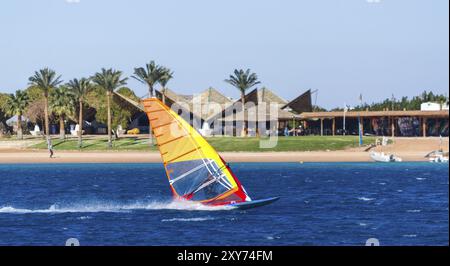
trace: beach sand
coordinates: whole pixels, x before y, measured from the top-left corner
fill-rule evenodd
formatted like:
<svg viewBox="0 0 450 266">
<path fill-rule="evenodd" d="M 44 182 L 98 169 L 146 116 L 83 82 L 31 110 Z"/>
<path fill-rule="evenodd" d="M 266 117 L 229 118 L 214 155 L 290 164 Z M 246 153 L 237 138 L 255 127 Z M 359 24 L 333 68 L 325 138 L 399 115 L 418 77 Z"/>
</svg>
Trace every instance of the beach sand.
<svg viewBox="0 0 450 266">
<path fill-rule="evenodd" d="M 75 151 L 55 151 L 55 157 L 50 159 L 48 151 L 11 148 L 0 148 L 0 163 L 148 163 L 152 162 L 161 163 L 161 158 L 158 152 L 114 151 L 104 151 L 100 152 L 88 151 L 81 152 Z M 336 151 L 287 152 L 221 152 L 220 155 L 228 162 L 366 162 L 371 161 L 368 152 L 364 151 L 365 147 Z M 439 149 L 439 138 L 396 138 L 395 143 L 384 147 L 378 147 L 374 149 L 378 151 L 392 152 L 399 156 L 405 161 L 428 161 L 424 156 L 431 151 Z M 449 151 L 449 139 L 444 137 L 442 147 L 445 151 Z"/>
</svg>

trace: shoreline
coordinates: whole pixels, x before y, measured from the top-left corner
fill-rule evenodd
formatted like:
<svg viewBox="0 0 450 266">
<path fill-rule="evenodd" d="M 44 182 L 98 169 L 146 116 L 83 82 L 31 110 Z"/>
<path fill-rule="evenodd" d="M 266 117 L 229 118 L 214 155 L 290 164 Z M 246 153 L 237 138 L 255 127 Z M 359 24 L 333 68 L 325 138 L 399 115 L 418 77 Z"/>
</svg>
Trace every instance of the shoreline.
<svg viewBox="0 0 450 266">
<path fill-rule="evenodd" d="M 55 150 L 55 158 L 49 159 L 49 151 L 40 149 L 19 148 L 13 145 L 4 145 L 0 150 L 0 164 L 41 163 L 162 163 L 160 155 L 158 151 L 97 151 Z M 309 151 L 283 151 L 235 152 L 219 152 L 226 162 L 372 162 L 368 152 L 363 150 L 367 147 L 358 147 L 356 148 L 348 148 L 343 150 Z M 441 148 L 448 153 L 449 147 L 449 138 L 444 138 L 441 145 L 439 139 L 433 138 L 397 138 L 394 143 L 383 147 L 379 146 L 373 149 L 375 151 L 381 151 L 394 154 L 402 158 L 404 162 L 426 162 L 429 160 L 424 156 L 434 150 Z"/>
<path fill-rule="evenodd" d="M 49 158 L 49 153 L 46 151 L 10 151 L 6 152 L 0 152 L 0 164 L 15 164 L 38 163 L 162 163 L 159 152 L 129 152 L 117 151 L 101 152 L 55 151 L 55 158 Z M 372 162 L 368 152 L 360 151 L 345 150 L 343 151 L 323 151 L 301 152 L 224 152 L 218 153 L 228 162 Z M 423 152 L 399 152 L 395 154 L 400 156 L 404 162 L 424 162 L 428 161 Z"/>
</svg>

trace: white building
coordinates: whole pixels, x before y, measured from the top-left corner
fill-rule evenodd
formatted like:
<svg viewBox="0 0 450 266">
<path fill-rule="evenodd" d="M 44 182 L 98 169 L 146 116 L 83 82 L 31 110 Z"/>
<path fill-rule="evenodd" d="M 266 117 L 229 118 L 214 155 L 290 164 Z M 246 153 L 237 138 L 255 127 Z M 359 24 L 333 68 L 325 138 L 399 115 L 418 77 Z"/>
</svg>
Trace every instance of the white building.
<svg viewBox="0 0 450 266">
<path fill-rule="evenodd" d="M 433 102 L 426 102 L 421 104 L 421 111 L 437 111 L 441 110 L 441 104 Z"/>
</svg>

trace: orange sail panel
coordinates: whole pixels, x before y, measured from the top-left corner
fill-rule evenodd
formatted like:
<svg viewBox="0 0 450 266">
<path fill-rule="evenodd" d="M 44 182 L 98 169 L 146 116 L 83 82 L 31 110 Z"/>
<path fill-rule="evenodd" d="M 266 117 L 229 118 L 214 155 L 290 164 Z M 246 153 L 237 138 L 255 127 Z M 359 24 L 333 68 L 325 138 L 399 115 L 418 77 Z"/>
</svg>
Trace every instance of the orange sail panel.
<svg viewBox="0 0 450 266">
<path fill-rule="evenodd" d="M 242 186 L 226 164 L 209 143 L 187 122 L 171 109 L 156 98 L 150 98 L 143 101 L 145 112 L 146 112 L 164 164 L 171 188 L 175 196 L 194 201 L 215 205 L 227 204 L 251 200 Z"/>
</svg>

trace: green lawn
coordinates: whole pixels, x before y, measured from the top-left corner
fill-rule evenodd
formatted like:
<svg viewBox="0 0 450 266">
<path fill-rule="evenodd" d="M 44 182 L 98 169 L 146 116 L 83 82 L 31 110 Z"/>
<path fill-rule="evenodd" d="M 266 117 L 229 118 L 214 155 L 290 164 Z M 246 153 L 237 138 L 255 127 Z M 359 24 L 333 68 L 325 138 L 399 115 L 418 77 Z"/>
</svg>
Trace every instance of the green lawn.
<svg viewBox="0 0 450 266">
<path fill-rule="evenodd" d="M 236 137 L 219 137 L 207 138 L 208 142 L 219 151 L 243 151 L 254 152 L 277 151 L 307 151 L 330 150 L 339 150 L 358 146 L 358 137 L 354 136 L 301 136 L 297 137 L 278 137 L 276 144 L 273 148 L 260 148 L 260 141 L 266 141 L 269 139 L 249 137 L 248 138 Z M 147 138 L 121 138 L 113 142 L 113 150 L 120 151 L 147 151 L 151 150 L 155 151 L 158 149 L 155 145 L 150 146 Z M 83 140 L 83 150 L 94 151 L 98 151 L 107 150 L 107 140 L 96 138 L 94 139 L 87 139 Z M 55 150 L 78 150 L 77 145 L 77 139 L 72 139 L 63 141 L 54 139 L 53 144 Z M 47 143 L 44 141 L 30 147 L 34 149 L 47 149 Z M 364 144 L 374 143 L 375 138 L 373 137 L 364 137 Z"/>
<path fill-rule="evenodd" d="M 140 151 L 157 150 L 157 147 L 153 145 L 149 146 L 149 139 L 140 138 L 123 138 L 113 141 L 113 150 L 120 151 L 124 151 L 128 150 L 133 151 Z M 83 139 L 83 146 L 82 150 L 97 151 L 108 150 L 107 145 L 107 138 L 102 139 L 96 138 L 94 139 Z M 78 139 L 71 139 L 63 141 L 58 139 L 53 139 L 52 143 L 54 150 L 78 150 Z M 35 149 L 47 149 L 47 141 L 43 141 L 39 143 L 29 147 Z"/>
<path fill-rule="evenodd" d="M 273 148 L 260 148 L 260 141 L 268 142 L 267 138 L 244 138 L 238 137 L 208 138 L 207 141 L 219 151 L 252 151 L 256 152 L 273 151 L 307 151 L 330 150 L 341 150 L 350 147 L 354 147 L 358 146 L 358 137 L 348 136 L 301 136 L 297 137 L 278 137 L 276 144 Z M 364 144 L 367 144 L 375 142 L 375 138 L 364 138 L 363 140 Z"/>
</svg>

